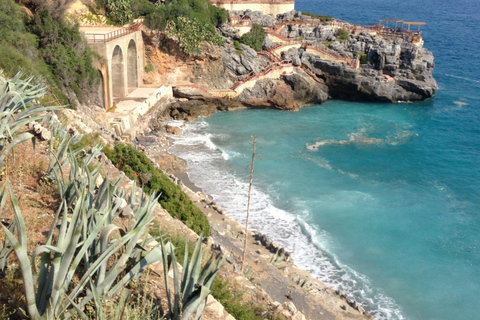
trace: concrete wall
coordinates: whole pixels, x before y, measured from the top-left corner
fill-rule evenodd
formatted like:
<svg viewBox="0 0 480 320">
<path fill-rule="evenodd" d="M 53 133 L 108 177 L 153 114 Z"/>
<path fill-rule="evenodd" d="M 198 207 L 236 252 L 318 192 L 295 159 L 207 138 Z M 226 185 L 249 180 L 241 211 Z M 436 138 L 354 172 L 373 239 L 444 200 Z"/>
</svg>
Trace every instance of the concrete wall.
<svg viewBox="0 0 480 320">
<path fill-rule="evenodd" d="M 271 14 L 275 16 L 278 14 L 282 14 L 294 10 L 295 2 L 293 1 L 277 1 L 259 0 L 255 1 L 243 0 L 209 0 L 212 4 L 230 11 L 237 11 L 235 10 L 244 11 L 248 9 L 255 11 L 260 11 L 266 14 Z"/>
<path fill-rule="evenodd" d="M 131 130 L 135 130 L 135 128 L 139 118 L 145 114 L 163 98 L 169 98 L 173 97 L 173 92 L 171 86 L 166 86 L 162 85 L 153 93 L 146 99 L 142 102 L 137 104 L 134 108 L 129 108 L 126 112 L 118 114 L 117 113 L 110 123 L 113 128 L 118 136 L 129 141 L 137 134 Z"/>
</svg>

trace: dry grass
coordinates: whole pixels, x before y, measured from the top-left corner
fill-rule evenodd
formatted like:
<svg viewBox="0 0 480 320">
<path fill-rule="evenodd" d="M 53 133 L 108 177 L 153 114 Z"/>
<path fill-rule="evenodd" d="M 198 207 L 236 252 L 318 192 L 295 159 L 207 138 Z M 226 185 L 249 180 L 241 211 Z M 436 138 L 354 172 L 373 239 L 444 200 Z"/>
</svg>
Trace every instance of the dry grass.
<svg viewBox="0 0 480 320">
<path fill-rule="evenodd" d="M 19 201 L 19 206 L 27 228 L 28 240 L 27 246 L 31 253 L 39 244 L 43 244 L 53 219 L 54 214 L 60 202 L 60 198 L 54 184 L 47 183 L 42 179 L 48 167 L 49 157 L 48 143 L 36 141 L 35 150 L 30 142 L 26 142 L 16 147 L 14 153 L 7 158 L 6 165 L 0 179 L 0 186 L 8 181 L 11 185 L 15 195 Z M 0 319 L 16 319 L 21 318 L 17 308 L 22 305 L 24 293 L 19 269 L 16 261 L 16 257 L 13 252 L 10 257 L 10 262 L 4 277 L 0 277 Z M 9 210 L 4 218 L 13 219 L 13 212 Z M 7 200 L 6 209 L 11 201 Z M 5 239 L 2 231 L 0 238 Z"/>
</svg>

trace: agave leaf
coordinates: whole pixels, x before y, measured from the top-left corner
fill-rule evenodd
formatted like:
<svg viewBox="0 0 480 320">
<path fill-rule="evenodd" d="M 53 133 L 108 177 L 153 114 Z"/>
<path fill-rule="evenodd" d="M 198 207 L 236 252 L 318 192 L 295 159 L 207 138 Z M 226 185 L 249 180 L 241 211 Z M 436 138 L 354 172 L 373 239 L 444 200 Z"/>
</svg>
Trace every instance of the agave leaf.
<svg viewBox="0 0 480 320">
<path fill-rule="evenodd" d="M 82 320 L 88 320 L 88 318 L 81 308 L 68 296 L 65 297 L 69 300 L 69 304 L 73 306 L 74 310 L 78 313 Z M 67 319 L 74 314 L 73 313 L 71 310 L 68 317 L 66 316 L 65 315 L 65 319 Z"/>
<path fill-rule="evenodd" d="M 32 259 L 31 257 L 32 263 L 33 276 L 34 275 L 36 275 L 36 270 L 35 261 L 38 254 L 45 253 L 62 253 L 65 251 L 60 248 L 53 246 L 47 245 L 44 245 L 37 247 L 32 254 Z"/>
<path fill-rule="evenodd" d="M 21 245 L 21 244 L 9 230 L 2 224 L 0 224 L 6 236 L 12 244 L 20 264 L 25 291 L 25 296 L 28 310 L 29 314 L 32 319 L 39 319 L 40 317 L 36 304 L 35 297 L 35 291 L 30 261 L 28 257 L 27 249 Z M 19 230 L 19 233 L 23 232 Z"/>
<path fill-rule="evenodd" d="M 202 300 L 202 301 L 198 307 L 196 311 L 196 312 L 194 320 L 199 320 L 201 318 L 203 311 L 205 307 L 207 298 L 206 298 Z M 208 298 L 208 295 L 207 296 Z"/>
<path fill-rule="evenodd" d="M 112 232 L 120 228 L 112 224 L 108 224 L 103 230 L 100 236 L 100 244 L 101 242 L 100 248 L 100 252 L 104 252 L 107 249 L 108 245 L 109 238 Z M 100 267 L 99 275 L 97 280 L 98 282 L 96 283 L 101 283 L 103 280 L 105 276 L 106 268 L 106 264 L 102 264 L 101 269 Z"/>
<path fill-rule="evenodd" d="M 200 305 L 208 296 L 210 292 L 211 291 L 207 288 L 202 286 L 200 288 L 196 290 L 188 297 L 187 302 L 183 305 L 182 320 L 188 320 L 193 313 L 194 312 L 198 309 Z"/>
<path fill-rule="evenodd" d="M 162 262 L 163 266 L 164 273 L 164 277 L 167 299 L 170 312 L 172 312 L 173 308 L 172 307 L 172 302 L 169 283 L 168 279 L 169 263 L 169 258 L 170 254 L 168 254 L 166 246 L 164 243 L 162 236 L 160 239 L 163 258 Z M 174 275 L 174 281 L 178 281 L 175 277 L 175 273 Z"/>
<path fill-rule="evenodd" d="M 198 282 L 198 278 L 200 273 L 201 266 L 201 262 L 203 255 L 203 251 L 201 246 L 202 236 L 200 236 L 196 244 L 192 257 L 190 261 L 194 263 L 189 264 L 188 270 L 184 270 L 184 272 L 187 271 L 187 281 L 185 285 L 184 290 L 182 293 L 183 297 L 182 305 L 185 305 L 188 297 L 189 293 L 193 291 L 194 287 Z"/>
<path fill-rule="evenodd" d="M 148 266 L 163 259 L 165 260 L 163 251 L 159 247 L 155 247 L 126 274 L 109 292 L 108 296 L 114 296 L 119 293 L 119 291 L 123 289 L 129 282 L 137 277 L 145 271 Z"/>
<path fill-rule="evenodd" d="M 99 320 L 103 320 L 105 319 L 102 306 L 102 301 L 100 297 L 100 295 L 95 285 L 91 279 L 90 282 L 90 290 L 93 296 L 94 301 L 96 310 L 97 319 Z"/>
</svg>

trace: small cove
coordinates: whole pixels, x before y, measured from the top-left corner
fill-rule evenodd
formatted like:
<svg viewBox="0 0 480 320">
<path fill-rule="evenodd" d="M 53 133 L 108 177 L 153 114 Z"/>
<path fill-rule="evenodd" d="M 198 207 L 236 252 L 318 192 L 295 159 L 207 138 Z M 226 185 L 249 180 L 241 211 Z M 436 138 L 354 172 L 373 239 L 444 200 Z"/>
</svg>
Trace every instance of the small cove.
<svg viewBox="0 0 480 320">
<path fill-rule="evenodd" d="M 439 90 L 433 99 L 417 104 L 383 104 L 330 101 L 322 105 L 305 108 L 295 113 L 272 110 L 241 110 L 216 114 L 189 124 L 170 151 L 188 161 L 190 179 L 208 193 L 238 221 L 244 222 L 252 134 L 256 133 L 259 138 L 251 227 L 267 234 L 291 251 L 297 263 L 333 287 L 342 289 L 363 304 L 379 319 L 474 319 L 479 315 L 478 297 L 480 293 L 480 227 L 478 182 L 480 178 L 480 99 L 478 95 L 480 84 L 476 73 L 480 68 L 477 51 L 466 45 L 460 54 L 456 49 L 469 42 L 479 43 L 480 26 L 471 22 L 480 20 L 479 4 L 473 1 L 447 2 L 428 1 L 414 12 L 410 8 L 415 5 L 412 0 L 397 4 L 381 1 L 363 2 L 351 0 L 344 5 L 325 1 L 297 1 L 297 8 L 352 21 L 373 21 L 391 16 L 390 11 L 407 20 L 426 21 L 425 46 L 434 53 L 437 65 L 434 75 L 439 83 Z M 459 31 L 470 27 L 468 35 Z M 315 10 L 321 3 L 323 11 Z"/>
</svg>

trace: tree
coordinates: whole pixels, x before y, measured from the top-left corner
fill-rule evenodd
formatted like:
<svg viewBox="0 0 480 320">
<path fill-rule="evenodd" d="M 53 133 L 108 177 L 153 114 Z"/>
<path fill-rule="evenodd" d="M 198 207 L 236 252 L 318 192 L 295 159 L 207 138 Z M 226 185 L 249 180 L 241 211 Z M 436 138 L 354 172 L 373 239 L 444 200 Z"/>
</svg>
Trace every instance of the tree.
<svg viewBox="0 0 480 320">
<path fill-rule="evenodd" d="M 133 12 L 131 6 L 133 0 L 109 0 L 106 7 L 107 11 L 107 16 L 113 21 L 123 25 L 127 24 L 133 20 Z"/>
</svg>

